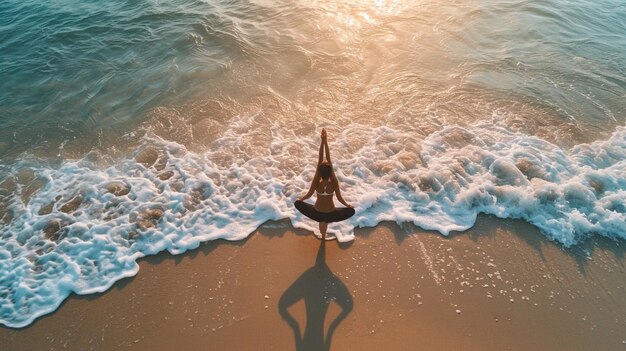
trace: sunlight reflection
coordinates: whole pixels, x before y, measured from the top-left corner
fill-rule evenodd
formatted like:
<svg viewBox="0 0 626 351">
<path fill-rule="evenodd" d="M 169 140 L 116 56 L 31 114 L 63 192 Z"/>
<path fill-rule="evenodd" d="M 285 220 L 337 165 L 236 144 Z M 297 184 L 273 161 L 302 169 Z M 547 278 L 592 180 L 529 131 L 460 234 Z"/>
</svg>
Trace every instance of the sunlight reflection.
<svg viewBox="0 0 626 351">
<path fill-rule="evenodd" d="M 345 44 L 362 40 L 360 33 L 370 27 L 379 27 L 393 17 L 401 15 L 405 10 L 415 7 L 419 1 L 413 0 L 354 0 L 344 1 L 314 0 L 306 5 L 312 7 L 319 12 L 322 19 L 321 23 L 318 24 L 318 28 L 323 28 L 334 32 L 337 40 Z"/>
</svg>

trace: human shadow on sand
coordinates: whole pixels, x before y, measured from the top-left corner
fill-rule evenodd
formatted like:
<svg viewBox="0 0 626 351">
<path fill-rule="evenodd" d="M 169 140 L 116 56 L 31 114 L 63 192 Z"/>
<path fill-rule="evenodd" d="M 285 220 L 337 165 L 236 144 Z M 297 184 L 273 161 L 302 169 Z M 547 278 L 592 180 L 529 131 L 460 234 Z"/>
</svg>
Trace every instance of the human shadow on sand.
<svg viewBox="0 0 626 351">
<path fill-rule="evenodd" d="M 279 313 L 293 330 L 297 351 L 329 351 L 333 335 L 338 326 L 353 309 L 353 299 L 344 283 L 330 270 L 325 261 L 325 241 L 322 239 L 317 255 L 315 265 L 307 270 L 284 292 L 279 301 Z M 306 328 L 303 335 L 297 321 L 287 309 L 301 300 L 304 300 L 306 312 Z M 341 311 L 329 326 L 325 335 L 324 321 L 330 305 L 333 301 L 338 305 Z"/>
</svg>

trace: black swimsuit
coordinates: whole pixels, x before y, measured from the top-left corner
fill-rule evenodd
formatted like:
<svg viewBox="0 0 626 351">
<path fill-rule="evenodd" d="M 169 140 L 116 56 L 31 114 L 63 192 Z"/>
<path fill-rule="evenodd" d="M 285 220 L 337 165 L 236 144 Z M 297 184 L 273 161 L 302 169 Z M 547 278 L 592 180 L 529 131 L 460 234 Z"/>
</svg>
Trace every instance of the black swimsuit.
<svg viewBox="0 0 626 351">
<path fill-rule="evenodd" d="M 351 217 L 355 214 L 354 208 L 350 208 L 344 207 L 336 208 L 331 212 L 321 212 L 314 208 L 314 205 L 307 203 L 303 201 L 296 201 L 294 205 L 295 205 L 296 209 L 306 216 L 318 222 L 326 222 L 326 223 L 342 221 Z"/>
</svg>

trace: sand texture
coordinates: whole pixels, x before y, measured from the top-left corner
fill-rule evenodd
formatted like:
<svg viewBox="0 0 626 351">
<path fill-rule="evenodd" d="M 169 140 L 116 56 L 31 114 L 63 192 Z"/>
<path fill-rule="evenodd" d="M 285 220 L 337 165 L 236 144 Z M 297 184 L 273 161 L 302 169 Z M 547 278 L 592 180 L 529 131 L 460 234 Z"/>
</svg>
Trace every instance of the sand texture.
<svg viewBox="0 0 626 351">
<path fill-rule="evenodd" d="M 482 217 L 471 230 L 446 237 L 407 225 L 385 224 L 369 229 L 358 229 L 353 243 L 322 242 L 308 232 L 295 229 L 283 222 L 267 223 L 245 241 L 231 242 L 221 241 L 206 243 L 196 250 L 177 256 L 164 253 L 141 260 L 139 275 L 119 282 L 104 294 L 71 297 L 55 312 L 22 329 L 0 328 L 1 350 L 162 350 L 171 349 L 202 350 L 597 350 L 626 350 L 626 260 L 622 243 L 598 238 L 568 250 L 541 237 L 535 228 L 523 222 Z"/>
</svg>

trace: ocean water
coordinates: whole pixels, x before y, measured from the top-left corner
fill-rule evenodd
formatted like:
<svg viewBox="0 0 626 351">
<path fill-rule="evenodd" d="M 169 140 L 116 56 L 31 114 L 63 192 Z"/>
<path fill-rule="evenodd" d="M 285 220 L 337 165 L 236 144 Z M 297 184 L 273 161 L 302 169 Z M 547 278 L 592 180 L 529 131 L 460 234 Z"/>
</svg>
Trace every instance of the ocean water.
<svg viewBox="0 0 626 351">
<path fill-rule="evenodd" d="M 471 228 L 479 213 L 527 220 L 549 238 L 569 247 L 595 234 L 623 241 L 626 235 L 626 4 L 620 0 L 580 1 L 410 1 L 358 0 L 336 1 L 151 0 L 67 1 L 3 0 L 0 4 L 0 324 L 23 328 L 39 316 L 54 311 L 71 292 L 86 294 L 104 291 L 121 278 L 137 274 L 137 258 L 167 250 L 175 255 L 197 247 L 203 240 L 242 240 L 267 220 L 289 219 L 295 227 L 313 229 L 316 225 L 296 212 L 291 203 L 306 191 L 314 170 L 321 127 L 329 131 L 331 153 L 345 199 L 355 206 L 356 215 L 348 221 L 329 226 L 342 242 L 354 239 L 354 228 L 374 226 L 382 221 L 408 222 L 446 234 Z"/>
</svg>

